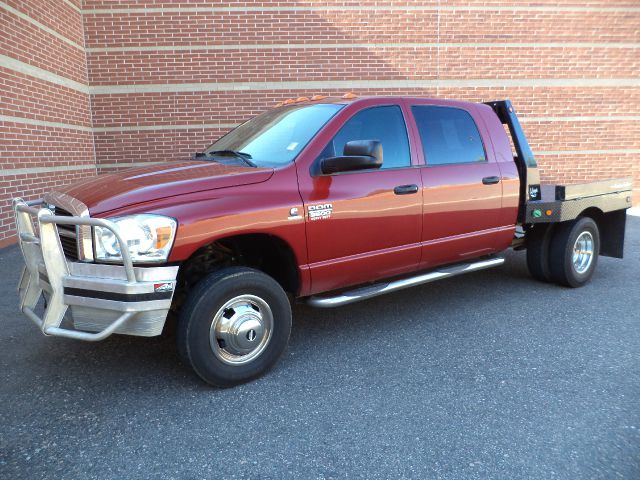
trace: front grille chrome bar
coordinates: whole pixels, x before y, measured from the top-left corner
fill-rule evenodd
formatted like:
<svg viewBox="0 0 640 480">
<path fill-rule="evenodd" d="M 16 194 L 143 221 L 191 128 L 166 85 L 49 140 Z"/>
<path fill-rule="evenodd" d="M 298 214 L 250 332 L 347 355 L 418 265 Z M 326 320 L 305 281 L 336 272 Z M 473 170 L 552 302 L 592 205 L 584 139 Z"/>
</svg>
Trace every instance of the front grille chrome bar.
<svg viewBox="0 0 640 480">
<path fill-rule="evenodd" d="M 73 217 L 89 218 L 89 211 L 87 206 L 79 200 L 66 194 L 54 191 L 46 194 L 41 202 L 47 206 L 50 205 L 61 208 L 67 212 Z M 90 226 L 74 224 L 75 228 L 75 240 L 77 247 L 78 260 L 91 263 L 94 259 L 92 240 L 92 234 Z M 62 234 L 63 229 L 59 229 L 61 234 L 70 238 L 73 232 L 69 231 Z"/>
</svg>

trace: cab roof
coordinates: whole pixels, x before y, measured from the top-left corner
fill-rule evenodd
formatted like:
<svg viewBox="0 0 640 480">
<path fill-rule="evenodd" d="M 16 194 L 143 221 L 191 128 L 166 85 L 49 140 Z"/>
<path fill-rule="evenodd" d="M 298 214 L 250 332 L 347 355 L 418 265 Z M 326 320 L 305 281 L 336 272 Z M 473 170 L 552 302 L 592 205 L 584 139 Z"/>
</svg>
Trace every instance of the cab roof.
<svg viewBox="0 0 640 480">
<path fill-rule="evenodd" d="M 341 104 L 343 105 L 355 103 L 365 102 L 375 99 L 400 100 L 434 101 L 434 103 L 456 105 L 461 106 L 476 105 L 476 102 L 434 98 L 430 97 L 392 95 L 377 95 L 359 96 L 350 92 L 342 96 L 334 96 L 316 95 L 308 97 L 306 96 L 286 100 L 275 105 L 277 107 L 303 103 L 310 103 Z"/>
</svg>

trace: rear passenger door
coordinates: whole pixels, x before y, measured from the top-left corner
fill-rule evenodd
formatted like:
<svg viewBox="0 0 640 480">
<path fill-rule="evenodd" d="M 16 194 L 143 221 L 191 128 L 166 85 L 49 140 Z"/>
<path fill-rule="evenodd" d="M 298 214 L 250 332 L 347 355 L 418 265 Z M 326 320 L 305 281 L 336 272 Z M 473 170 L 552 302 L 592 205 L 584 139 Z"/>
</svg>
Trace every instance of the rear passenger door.
<svg viewBox="0 0 640 480">
<path fill-rule="evenodd" d="M 424 164 L 421 169 L 423 192 L 422 267 L 427 268 L 492 253 L 506 248 L 511 238 L 513 225 L 506 230 L 501 224 L 502 190 L 500 171 L 495 159 L 490 141 L 484 142 L 481 133 L 485 128 L 480 117 L 476 117 L 472 105 L 463 104 L 459 107 L 414 103 L 411 107 L 418 139 L 421 145 L 420 152 Z"/>
</svg>

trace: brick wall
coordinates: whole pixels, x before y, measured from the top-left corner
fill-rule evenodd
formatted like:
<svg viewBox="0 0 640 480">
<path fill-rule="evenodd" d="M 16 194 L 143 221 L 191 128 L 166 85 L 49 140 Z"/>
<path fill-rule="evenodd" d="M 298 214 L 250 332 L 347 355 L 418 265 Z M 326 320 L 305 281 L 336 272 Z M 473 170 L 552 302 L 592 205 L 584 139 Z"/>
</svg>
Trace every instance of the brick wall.
<svg viewBox="0 0 640 480">
<path fill-rule="evenodd" d="M 8 159 L 3 153 L 1 162 L 14 166 L 17 153 L 21 164 L 80 166 L 93 158 L 99 173 L 149 161 L 185 159 L 232 126 L 286 98 L 318 93 L 409 94 L 483 101 L 510 97 L 517 107 L 546 180 L 575 181 L 634 174 L 637 202 L 640 198 L 640 10 L 637 0 L 528 1 L 524 0 L 397 0 L 253 1 L 85 0 L 80 14 L 74 0 L 9 2 L 0 6 L 0 20 L 12 25 L 0 39 L 8 57 L 57 76 L 54 84 L 38 69 L 38 75 L 2 68 L 0 74 L 12 93 L 2 100 L 3 114 L 69 124 L 75 128 L 5 123 Z M 0 176 L 0 239 L 8 234 L 7 196 L 31 184 Z M 45 174 L 47 178 L 66 182 L 72 171 Z M 21 142 L 30 142 L 37 155 L 20 155 Z M 42 155 L 44 137 L 59 156 Z M 18 48 L 25 37 L 39 39 Z M 39 93 L 35 98 L 24 85 Z"/>
<path fill-rule="evenodd" d="M 70 0 L 3 0 L 0 4 L 0 247 L 15 241 L 15 232 L 10 200 L 18 196 L 28 199 L 38 198 L 51 189 L 96 173 L 86 57 L 81 9 L 78 1 Z"/>
</svg>

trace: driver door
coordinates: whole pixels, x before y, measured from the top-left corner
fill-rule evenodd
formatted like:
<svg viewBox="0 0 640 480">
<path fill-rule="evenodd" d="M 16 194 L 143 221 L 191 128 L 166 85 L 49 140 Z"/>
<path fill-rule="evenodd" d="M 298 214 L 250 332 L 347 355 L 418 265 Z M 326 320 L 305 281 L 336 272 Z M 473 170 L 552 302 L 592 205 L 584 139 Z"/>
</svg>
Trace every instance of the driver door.
<svg viewBox="0 0 640 480">
<path fill-rule="evenodd" d="M 315 161 L 343 154 L 344 145 L 349 141 L 362 140 L 379 140 L 383 150 L 383 163 L 381 169 L 336 173 L 330 175 L 299 173 L 300 190 L 305 207 L 308 254 L 313 294 L 401 274 L 418 268 L 421 254 L 420 241 L 422 226 L 422 187 L 420 171 L 415 166 L 406 125 L 403 104 L 387 104 L 359 108 L 341 126 Z"/>
</svg>

